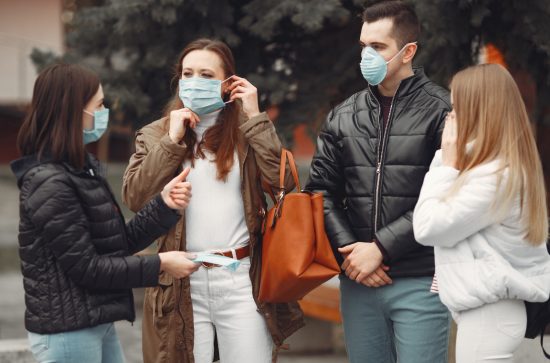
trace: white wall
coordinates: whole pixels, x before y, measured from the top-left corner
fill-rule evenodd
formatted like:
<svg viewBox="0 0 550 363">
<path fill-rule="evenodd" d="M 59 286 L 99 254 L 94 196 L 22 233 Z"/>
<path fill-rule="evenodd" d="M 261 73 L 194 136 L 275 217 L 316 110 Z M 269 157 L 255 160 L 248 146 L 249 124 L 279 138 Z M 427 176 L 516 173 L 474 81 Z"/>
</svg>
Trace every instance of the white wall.
<svg viewBox="0 0 550 363">
<path fill-rule="evenodd" d="M 35 68 L 29 58 L 32 48 L 54 51 L 57 55 L 63 51 L 63 28 L 61 20 L 62 8 L 62 0 L 0 0 L 0 105 L 30 102 L 36 74 Z"/>
</svg>

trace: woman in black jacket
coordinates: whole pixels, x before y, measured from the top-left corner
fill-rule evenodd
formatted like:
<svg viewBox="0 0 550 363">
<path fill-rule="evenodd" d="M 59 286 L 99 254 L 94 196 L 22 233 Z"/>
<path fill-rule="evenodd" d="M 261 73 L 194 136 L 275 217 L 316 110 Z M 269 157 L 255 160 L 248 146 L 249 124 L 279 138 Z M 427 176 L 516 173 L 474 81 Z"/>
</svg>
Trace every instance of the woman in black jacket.
<svg viewBox="0 0 550 363">
<path fill-rule="evenodd" d="M 17 144 L 23 157 L 12 163 L 12 169 L 16 175 L 20 191 L 19 251 L 24 282 L 26 308 L 25 321 L 32 352 L 39 362 L 77 362 L 81 363 L 104 362 L 124 362 L 123 354 L 113 324 L 114 320 L 135 320 L 134 302 L 131 288 L 157 285 L 160 270 L 180 279 L 195 271 L 199 265 L 190 261 L 191 255 L 176 251 L 146 256 L 132 256 L 169 230 L 178 220 L 177 210 L 185 209 L 191 196 L 191 186 L 185 179 L 189 171 L 185 170 L 165 186 L 161 193 L 154 197 L 127 225 L 106 181 L 101 175 L 97 161 L 85 151 L 84 145 L 98 140 L 107 127 L 109 111 L 103 105 L 103 92 L 98 78 L 94 73 L 75 65 L 56 64 L 47 68 L 37 77 L 30 111 L 20 130 Z"/>
</svg>

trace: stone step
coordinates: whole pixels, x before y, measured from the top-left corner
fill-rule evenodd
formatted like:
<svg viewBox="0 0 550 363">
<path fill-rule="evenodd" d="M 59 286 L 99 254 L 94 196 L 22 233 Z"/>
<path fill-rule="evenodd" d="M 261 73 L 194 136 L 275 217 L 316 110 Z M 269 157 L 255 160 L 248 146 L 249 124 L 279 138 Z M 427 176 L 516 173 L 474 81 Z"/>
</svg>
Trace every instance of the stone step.
<svg viewBox="0 0 550 363">
<path fill-rule="evenodd" d="M 11 340 L 0 340 L 0 363 L 31 363 L 35 362 L 29 348 L 28 344 L 27 339 L 15 339 Z"/>
</svg>

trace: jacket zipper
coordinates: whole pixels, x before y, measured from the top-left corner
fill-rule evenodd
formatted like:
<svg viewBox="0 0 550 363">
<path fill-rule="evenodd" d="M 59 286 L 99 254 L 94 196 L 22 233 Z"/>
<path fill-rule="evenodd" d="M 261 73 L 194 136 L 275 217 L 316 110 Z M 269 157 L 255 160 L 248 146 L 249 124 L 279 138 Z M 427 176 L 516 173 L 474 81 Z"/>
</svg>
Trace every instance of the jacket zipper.
<svg viewBox="0 0 550 363">
<path fill-rule="evenodd" d="M 374 230 L 374 233 L 376 233 L 378 229 L 379 209 L 381 194 L 380 187 L 382 172 L 383 161 L 384 157 L 386 140 L 388 139 L 388 132 L 391 124 L 393 107 L 395 103 L 395 98 L 398 92 L 400 85 L 399 83 L 393 98 L 388 116 L 388 119 L 384 128 L 384 132 L 382 136 L 382 140 L 379 144 L 376 173 L 375 200 Z M 380 113 L 378 120 L 380 126 Z M 381 127 L 378 129 L 382 129 Z"/>
<path fill-rule="evenodd" d="M 240 161 L 238 157 L 237 159 L 238 164 L 239 162 L 240 174 L 240 187 L 241 195 L 245 196 L 244 195 L 244 168 L 246 160 L 248 156 L 249 148 L 249 144 L 247 144 L 244 151 L 243 159 L 242 164 L 242 168 L 240 165 Z M 248 225 L 248 221 L 246 219 L 246 211 L 245 213 L 245 221 L 249 230 L 251 226 Z M 252 259 L 252 248 L 251 251 L 251 256 L 250 256 Z"/>
<path fill-rule="evenodd" d="M 126 223 L 121 211 L 120 206 L 116 200 L 107 183 L 100 174 L 92 165 L 82 171 L 75 171 L 71 168 L 66 166 L 67 170 L 72 173 L 76 175 L 94 179 L 98 180 L 101 186 L 111 197 L 115 205 L 118 210 L 118 214 L 120 219 L 122 223 L 123 228 L 124 238 L 127 239 L 126 232 Z M 129 295 L 130 295 L 131 305 L 131 311 L 132 317 L 129 321 L 133 327 L 136 315 L 134 297 L 132 290 Z"/>
<path fill-rule="evenodd" d="M 241 179 L 241 193 L 244 197 L 244 168 L 246 160 L 247 159 L 250 145 L 248 144 L 247 143 L 245 150 L 243 158 L 242 167 L 240 171 Z M 268 320 L 266 314 L 264 313 L 263 304 L 258 304 L 258 303 L 255 298 L 254 299 L 258 306 L 257 311 Z M 254 249 L 250 247 L 250 258 L 251 262 L 254 257 Z M 248 225 L 248 222 L 246 216 L 245 216 L 246 223 L 249 230 L 251 230 L 251 226 Z M 246 211 L 245 214 L 246 215 Z"/>
<path fill-rule="evenodd" d="M 126 234 L 126 221 L 118 203 L 107 183 L 101 176 L 94 174 L 94 169 L 90 168 L 89 172 L 92 177 L 98 180 L 101 185 L 106 192 L 110 195 L 116 208 L 117 208 L 118 215 L 122 223 L 122 227 L 125 239 L 129 238 Z M 132 310 L 132 320 L 129 320 L 133 327 L 136 319 L 136 308 L 135 306 L 134 295 L 131 288 L 129 294 L 131 302 Z"/>
</svg>

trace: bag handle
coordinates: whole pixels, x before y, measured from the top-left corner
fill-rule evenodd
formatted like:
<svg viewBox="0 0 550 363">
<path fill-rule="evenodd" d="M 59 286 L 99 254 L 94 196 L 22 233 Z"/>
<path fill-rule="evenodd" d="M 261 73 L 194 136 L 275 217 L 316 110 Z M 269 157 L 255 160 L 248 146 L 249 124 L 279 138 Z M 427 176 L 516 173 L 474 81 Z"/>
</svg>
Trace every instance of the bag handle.
<svg viewBox="0 0 550 363">
<path fill-rule="evenodd" d="M 298 191 L 301 191 L 301 188 L 297 170 L 293 155 L 289 150 L 283 148 L 281 153 L 280 176 L 280 190 L 284 192 L 284 182 L 286 171 L 286 163 L 288 157 L 288 163 L 290 167 L 293 178 Z"/>
<path fill-rule="evenodd" d="M 301 189 L 298 173 L 294 158 L 292 154 L 289 150 L 283 148 L 281 153 L 280 170 L 280 182 L 279 187 L 281 192 L 284 192 L 284 181 L 286 173 L 286 167 L 287 159 L 289 164 L 292 175 L 299 192 Z M 277 199 L 273 192 L 271 186 L 262 178 L 261 182 L 263 190 L 268 193 L 275 205 L 277 203 Z"/>
</svg>

